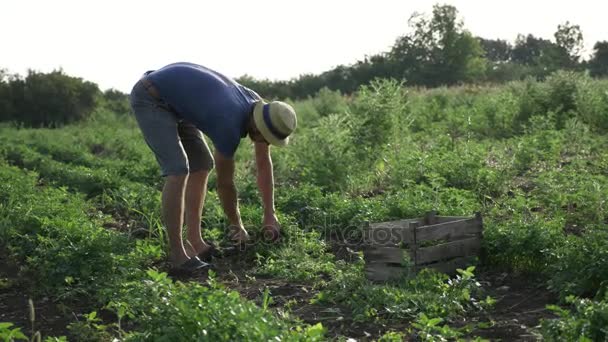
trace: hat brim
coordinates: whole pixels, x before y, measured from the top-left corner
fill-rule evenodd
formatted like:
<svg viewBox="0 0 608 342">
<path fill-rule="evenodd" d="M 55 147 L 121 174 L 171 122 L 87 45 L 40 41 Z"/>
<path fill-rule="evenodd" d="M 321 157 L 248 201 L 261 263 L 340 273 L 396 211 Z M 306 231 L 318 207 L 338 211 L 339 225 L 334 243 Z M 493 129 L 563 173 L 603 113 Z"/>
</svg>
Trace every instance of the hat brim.
<svg viewBox="0 0 608 342">
<path fill-rule="evenodd" d="M 263 117 L 263 106 L 266 104 L 262 101 L 259 101 L 254 108 L 253 116 L 256 127 L 260 132 L 266 141 L 272 145 L 281 147 L 286 146 L 289 142 L 289 136 L 284 139 L 279 139 L 273 135 L 265 123 Z"/>
</svg>

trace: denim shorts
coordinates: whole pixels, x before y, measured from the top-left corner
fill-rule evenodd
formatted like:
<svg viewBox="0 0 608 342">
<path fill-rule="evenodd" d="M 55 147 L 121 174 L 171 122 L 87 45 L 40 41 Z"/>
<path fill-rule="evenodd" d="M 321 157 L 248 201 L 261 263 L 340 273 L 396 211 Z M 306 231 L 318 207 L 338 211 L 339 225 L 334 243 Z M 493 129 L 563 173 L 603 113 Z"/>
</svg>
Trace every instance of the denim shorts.
<svg viewBox="0 0 608 342">
<path fill-rule="evenodd" d="M 177 114 L 165 103 L 151 96 L 145 88 L 142 82 L 138 81 L 134 86 L 130 95 L 130 103 L 141 131 L 147 144 L 155 155 L 163 176 L 174 175 L 182 175 L 202 170 L 211 170 L 214 165 L 213 157 L 201 131 L 197 129 L 194 125 L 179 118 Z"/>
</svg>

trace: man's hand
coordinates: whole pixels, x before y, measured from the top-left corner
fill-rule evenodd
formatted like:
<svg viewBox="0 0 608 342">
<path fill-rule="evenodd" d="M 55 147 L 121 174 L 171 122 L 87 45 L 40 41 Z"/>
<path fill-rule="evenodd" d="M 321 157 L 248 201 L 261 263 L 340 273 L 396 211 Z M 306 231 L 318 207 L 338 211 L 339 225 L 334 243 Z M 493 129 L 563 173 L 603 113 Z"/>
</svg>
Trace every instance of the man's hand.
<svg viewBox="0 0 608 342">
<path fill-rule="evenodd" d="M 273 168 L 269 146 L 264 143 L 255 143 L 255 151 L 257 171 L 257 182 L 261 195 L 264 208 L 264 214 L 262 234 L 264 241 L 277 241 L 280 236 L 280 228 L 278 220 L 275 214 L 274 201 L 274 187 Z"/>
<path fill-rule="evenodd" d="M 273 242 L 278 240 L 280 237 L 280 225 L 276 216 L 273 212 L 272 214 L 264 214 L 262 234 L 264 241 L 269 241 Z"/>
<path fill-rule="evenodd" d="M 249 239 L 249 235 L 245 228 L 241 225 L 242 226 L 236 226 L 233 225 L 229 226 L 228 230 L 229 239 L 233 242 L 237 244 L 241 244 L 247 242 Z"/>
</svg>

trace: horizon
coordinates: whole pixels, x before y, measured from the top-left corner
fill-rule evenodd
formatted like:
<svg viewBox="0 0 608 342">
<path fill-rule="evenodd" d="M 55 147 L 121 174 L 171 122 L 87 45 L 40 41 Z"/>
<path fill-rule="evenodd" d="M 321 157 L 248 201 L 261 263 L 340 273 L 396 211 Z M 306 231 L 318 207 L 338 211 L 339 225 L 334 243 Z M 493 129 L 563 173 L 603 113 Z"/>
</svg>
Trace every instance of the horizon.
<svg viewBox="0 0 608 342">
<path fill-rule="evenodd" d="M 406 22 L 414 12 L 430 14 L 434 4 L 450 4 L 457 8 L 465 28 L 475 36 L 491 39 L 502 39 L 513 43 L 519 33 L 552 40 L 558 25 L 567 21 L 581 27 L 586 45 L 582 56 L 587 59 L 595 42 L 608 39 L 603 30 L 603 14 L 608 6 L 588 0 L 579 1 L 575 9 L 564 2 L 526 2 L 518 0 L 506 4 L 498 1 L 460 0 L 430 2 L 419 0 L 402 3 L 394 0 L 371 3 L 366 1 L 338 1 L 327 3 L 317 0 L 311 2 L 286 4 L 276 0 L 261 1 L 263 5 L 240 1 L 230 1 L 205 5 L 190 1 L 173 2 L 171 6 L 163 6 L 161 1 L 121 3 L 115 0 L 103 2 L 79 2 L 63 0 L 52 3 L 32 0 L 5 5 L 11 14 L 0 23 L 0 30 L 7 32 L 21 26 L 19 33 L 6 37 L 5 46 L 20 47 L 5 50 L 0 67 L 25 76 L 28 69 L 43 72 L 61 69 L 67 74 L 97 83 L 102 90 L 113 88 L 127 93 L 142 73 L 174 62 L 185 61 L 201 64 L 234 78 L 249 75 L 257 79 L 290 80 L 305 74 L 318 74 L 340 65 L 349 65 L 368 56 L 388 51 L 398 37 L 410 32 Z M 37 25 L 23 27 L 24 17 Z M 198 16 L 206 10 L 215 14 Z"/>
</svg>

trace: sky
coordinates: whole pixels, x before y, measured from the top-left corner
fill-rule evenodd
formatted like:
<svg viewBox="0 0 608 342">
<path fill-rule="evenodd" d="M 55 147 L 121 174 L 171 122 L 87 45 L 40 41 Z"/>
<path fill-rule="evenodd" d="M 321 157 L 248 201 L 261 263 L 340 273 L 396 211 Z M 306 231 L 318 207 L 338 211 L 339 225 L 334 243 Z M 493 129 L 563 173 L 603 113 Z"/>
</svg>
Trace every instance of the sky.
<svg viewBox="0 0 608 342">
<path fill-rule="evenodd" d="M 608 29 L 605 24 L 608 2 L 587 0 L 568 1 L 558 0 L 447 0 L 441 1 L 407 0 L 309 0 L 305 1 L 275 0 L 239 1 L 235 0 L 197 1 L 174 0 L 170 1 L 110 0 L 0 0 L 0 67 L 12 73 L 26 74 L 28 69 L 45 72 L 60 68 L 67 74 L 98 83 L 102 90 L 114 88 L 127 93 L 143 72 L 175 62 L 184 61 L 201 64 L 235 78 L 245 74 L 258 78 L 285 80 L 307 73 L 320 73 L 341 64 L 351 64 L 369 55 L 388 51 L 398 37 L 409 32 L 407 21 L 414 12 L 431 13 L 434 3 L 456 5 L 468 31 L 477 36 L 514 41 L 519 32 L 552 39 L 558 25 L 568 21 L 581 26 L 588 55 L 597 40 L 608 40 Z"/>
</svg>

